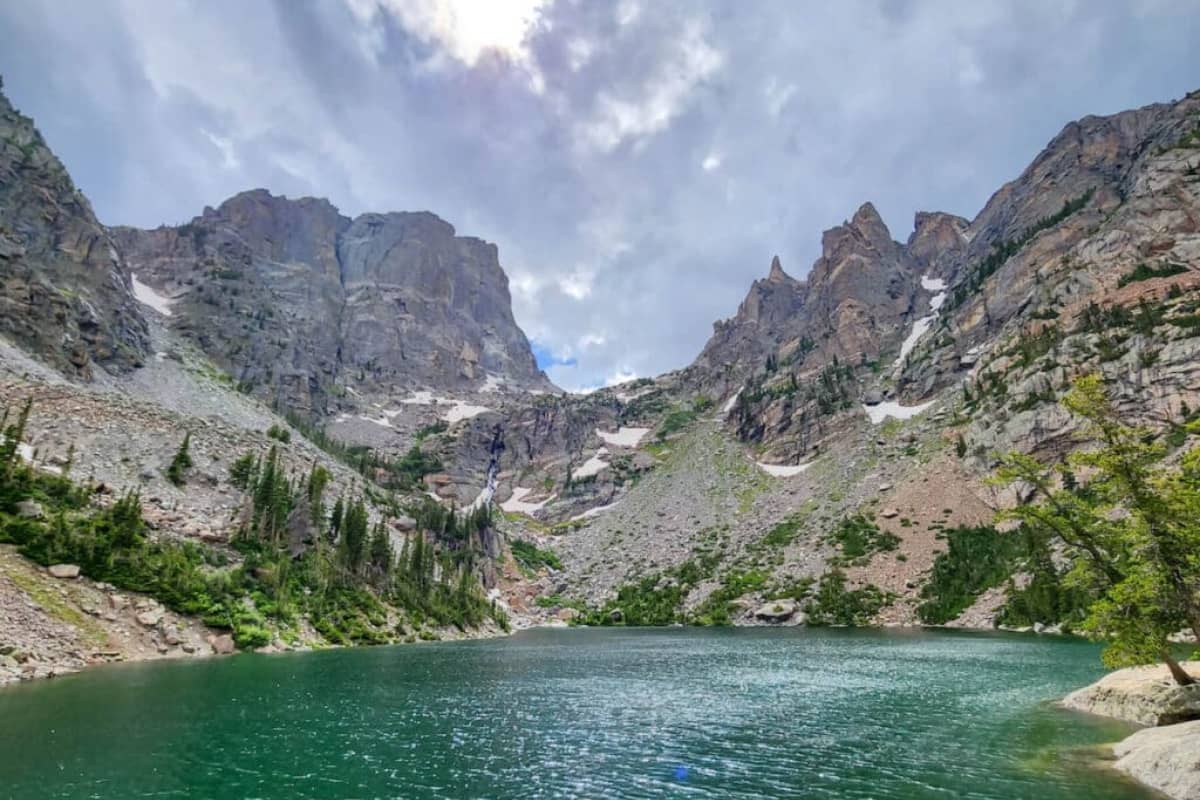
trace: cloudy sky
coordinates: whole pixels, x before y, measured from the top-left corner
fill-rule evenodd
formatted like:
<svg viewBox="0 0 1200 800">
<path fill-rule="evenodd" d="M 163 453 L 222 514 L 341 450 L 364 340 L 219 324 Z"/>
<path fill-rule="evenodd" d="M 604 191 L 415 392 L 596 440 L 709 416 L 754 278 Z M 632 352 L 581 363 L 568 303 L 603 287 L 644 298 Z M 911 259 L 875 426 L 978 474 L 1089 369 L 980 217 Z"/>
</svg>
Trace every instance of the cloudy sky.
<svg viewBox="0 0 1200 800">
<path fill-rule="evenodd" d="M 729 316 L 776 252 L 792 275 L 803 276 L 819 253 L 820 233 L 872 199 L 899 240 L 907 238 L 916 210 L 945 210 L 972 217 L 1001 182 L 1014 177 L 1067 121 L 1179 97 L 1200 85 L 1200 0 L 841 2 L 745 0 L 262 0 L 92 0 L 37 2 L 0 1 L 0 72 L 11 100 L 34 119 L 107 224 L 180 223 L 242 189 L 263 186 L 278 194 L 326 196 L 350 216 L 367 210 L 433 210 L 465 233 L 496 241 L 512 285 L 515 313 L 556 383 L 574 389 L 683 366 L 700 350 L 716 319 Z"/>
</svg>

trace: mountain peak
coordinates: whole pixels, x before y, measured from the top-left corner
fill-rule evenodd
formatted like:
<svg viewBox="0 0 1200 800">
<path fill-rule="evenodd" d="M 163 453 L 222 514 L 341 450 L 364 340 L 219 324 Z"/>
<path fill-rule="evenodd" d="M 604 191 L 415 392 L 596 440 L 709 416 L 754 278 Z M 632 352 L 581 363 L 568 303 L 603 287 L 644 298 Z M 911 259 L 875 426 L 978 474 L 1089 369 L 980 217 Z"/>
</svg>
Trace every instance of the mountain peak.
<svg viewBox="0 0 1200 800">
<path fill-rule="evenodd" d="M 778 255 L 775 255 L 772 260 L 767 281 L 778 282 L 790 279 L 783 269 Z"/>
<path fill-rule="evenodd" d="M 869 201 L 863 203 L 855 213 L 851 221 L 852 226 L 863 230 L 882 228 L 886 231 L 886 226 L 874 205 Z"/>
</svg>

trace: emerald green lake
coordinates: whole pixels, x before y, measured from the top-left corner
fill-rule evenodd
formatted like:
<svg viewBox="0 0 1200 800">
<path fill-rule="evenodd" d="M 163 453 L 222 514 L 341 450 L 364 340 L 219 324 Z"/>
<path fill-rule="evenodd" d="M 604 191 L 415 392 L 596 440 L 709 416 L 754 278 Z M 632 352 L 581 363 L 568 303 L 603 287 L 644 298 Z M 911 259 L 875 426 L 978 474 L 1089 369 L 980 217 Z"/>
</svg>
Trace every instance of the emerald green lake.
<svg viewBox="0 0 1200 800">
<path fill-rule="evenodd" d="M 672 629 L 534 630 L 507 639 L 116 666 L 0 691 L 0 798 L 687 798 L 1027 798 L 1031 800 L 1145 798 L 1149 795 L 1092 762 L 1091 746 L 1127 735 L 1128 726 L 1058 709 L 1050 701 L 1102 674 L 1097 647 L 1086 642 L 1048 637 L 920 631 Z"/>
</svg>

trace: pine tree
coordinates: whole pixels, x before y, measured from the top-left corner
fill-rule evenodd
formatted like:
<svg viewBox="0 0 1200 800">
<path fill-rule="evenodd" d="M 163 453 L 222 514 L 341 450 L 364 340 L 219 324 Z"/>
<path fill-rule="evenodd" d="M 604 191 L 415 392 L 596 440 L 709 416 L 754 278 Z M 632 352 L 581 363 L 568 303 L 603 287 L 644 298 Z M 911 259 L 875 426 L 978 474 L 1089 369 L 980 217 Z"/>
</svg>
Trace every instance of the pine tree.
<svg viewBox="0 0 1200 800">
<path fill-rule="evenodd" d="M 345 509 L 344 497 L 339 496 L 334 506 L 329 519 L 328 534 L 331 543 L 336 543 L 339 537 L 342 528 Z"/>
<path fill-rule="evenodd" d="M 368 536 L 368 516 L 361 497 L 348 507 L 345 513 L 341 528 L 341 552 L 344 565 L 353 573 L 358 573 L 362 567 L 366 551 Z"/>
<path fill-rule="evenodd" d="M 387 577 L 391 573 L 393 557 L 390 541 L 385 525 L 381 522 L 376 524 L 370 543 L 370 561 L 372 569 L 380 576 Z"/>
<path fill-rule="evenodd" d="M 1007 513 L 1037 533 L 1058 541 L 1074 559 L 1068 579 L 1095 594 L 1084 629 L 1108 642 L 1103 659 L 1112 668 L 1163 660 L 1177 683 L 1184 685 L 1195 682 L 1172 657 L 1169 638 L 1184 627 L 1200 637 L 1200 469 L 1200 447 L 1185 453 L 1177 469 L 1161 464 L 1167 449 L 1147 431 L 1123 425 L 1108 400 L 1098 375 L 1080 378 L 1063 402 L 1084 424 L 1082 432 L 1098 446 L 1073 455 L 1066 464 L 1048 468 L 1027 455 L 1013 454 L 1006 458 L 998 478 L 1033 489 L 1035 502 L 1024 504 Z M 1073 467 L 1083 467 L 1088 479 L 1077 483 Z"/>
<path fill-rule="evenodd" d="M 194 465 L 190 455 L 190 432 L 187 432 L 179 448 L 176 452 L 169 466 L 166 474 L 169 481 L 177 487 L 182 487 L 185 483 L 185 472 Z"/>
</svg>

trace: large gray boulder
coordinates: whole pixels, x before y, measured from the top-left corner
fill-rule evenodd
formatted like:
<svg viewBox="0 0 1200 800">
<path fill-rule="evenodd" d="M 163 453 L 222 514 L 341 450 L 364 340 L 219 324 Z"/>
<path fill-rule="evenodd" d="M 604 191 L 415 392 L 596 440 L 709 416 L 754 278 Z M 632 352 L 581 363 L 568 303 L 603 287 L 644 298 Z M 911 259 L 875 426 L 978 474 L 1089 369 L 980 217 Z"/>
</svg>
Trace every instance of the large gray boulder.
<svg viewBox="0 0 1200 800">
<path fill-rule="evenodd" d="M 1176 800 L 1200 800 L 1200 720 L 1139 731 L 1114 746 L 1114 754 L 1117 758 L 1116 767 L 1146 785 Z"/>
<path fill-rule="evenodd" d="M 1091 685 L 1070 694 L 1063 700 L 1063 705 L 1069 708 L 1151 726 L 1166 725 L 1200 718 L 1200 684 L 1183 687 L 1173 682 L 1164 664 L 1119 670 L 1107 675 Z M 1184 668 L 1192 675 L 1200 677 L 1200 660 L 1183 663 Z"/>
<path fill-rule="evenodd" d="M 758 608 L 754 613 L 755 618 L 761 621 L 774 624 L 783 623 L 798 617 L 798 603 L 792 599 L 782 599 L 767 602 Z"/>
</svg>

